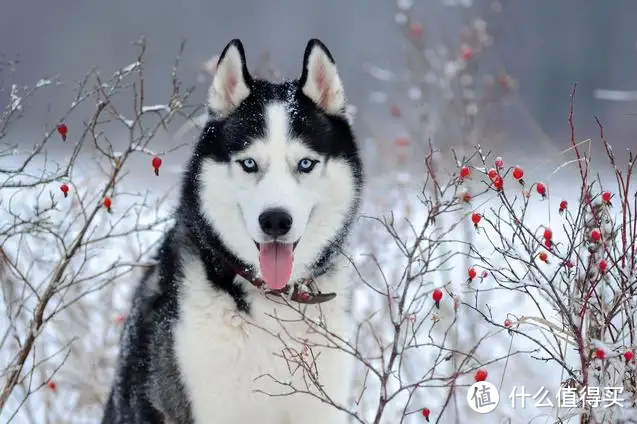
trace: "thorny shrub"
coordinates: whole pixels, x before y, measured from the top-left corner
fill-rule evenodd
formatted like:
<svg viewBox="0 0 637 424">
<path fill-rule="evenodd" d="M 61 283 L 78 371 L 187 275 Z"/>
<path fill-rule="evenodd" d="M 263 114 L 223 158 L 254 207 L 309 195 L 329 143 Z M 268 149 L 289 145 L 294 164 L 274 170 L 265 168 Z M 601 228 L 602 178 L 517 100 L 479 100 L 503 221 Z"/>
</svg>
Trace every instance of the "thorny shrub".
<svg viewBox="0 0 637 424">
<path fill-rule="evenodd" d="M 597 120 L 600 132 L 599 140 L 606 153 L 610 172 L 591 170 L 592 157 L 586 146 L 593 141 L 576 142 L 572 104 L 569 117 L 571 132 L 571 146 L 564 154 L 565 161 L 553 174 L 575 167 L 579 183 L 572 187 L 573 202 L 551 195 L 551 187 L 537 175 L 526 176 L 523 166 L 498 167 L 478 149 L 477 156 L 459 161 L 459 166 L 468 166 L 492 195 L 477 208 L 480 219 L 476 226 L 478 236 L 489 248 L 471 246 L 469 255 L 476 269 L 488 275 L 489 285 L 468 281 L 466 289 L 475 300 L 462 304 L 479 314 L 486 322 L 534 345 L 537 351 L 533 356 L 537 361 L 557 366 L 563 377 L 559 395 L 562 405 L 553 415 L 564 422 L 573 417 L 579 417 L 581 423 L 622 423 L 635 418 L 636 382 L 634 351 L 637 347 L 635 330 L 637 277 L 637 201 L 634 170 L 634 152 L 624 152 L 619 160 L 605 137 L 602 124 Z M 484 290 L 492 291 L 499 300 L 519 292 L 536 307 L 534 312 L 518 313 L 512 309 L 504 317 L 478 305 Z M 613 398 L 623 399 L 612 407 L 599 407 Z M 504 190 L 495 184 L 496 178 L 503 178 Z M 540 329 L 539 337 L 530 334 L 529 328 Z M 458 186 L 464 185 L 466 181 L 459 179 Z M 543 204 L 539 209 L 534 203 Z"/>
<path fill-rule="evenodd" d="M 168 220 L 164 210 L 164 198 L 138 187 L 129 176 L 129 162 L 140 159 L 147 164 L 150 176 L 161 168 L 161 158 L 181 146 L 174 142 L 172 150 L 152 152 L 153 141 L 174 126 L 188 121 L 199 108 L 188 104 L 193 89 L 181 85 L 177 74 L 181 49 L 170 74 L 172 85 L 167 88 L 165 104 L 148 105 L 145 91 L 144 68 L 145 41 L 136 44 L 140 51 L 135 62 L 106 77 L 97 71 L 89 72 L 77 86 L 72 103 L 64 115 L 45 126 L 43 137 L 34 144 L 27 143 L 12 127 L 29 109 L 30 104 L 52 94 L 56 87 L 66 85 L 59 81 L 43 79 L 30 87 L 1 87 L 9 101 L 0 114 L 0 301 L 0 416 L 9 423 L 19 415 L 19 422 L 85 422 L 94 420 L 105 400 L 113 371 L 113 361 L 126 304 L 120 296 L 133 286 L 138 276 L 136 270 L 144 266 Z M 9 64 L 2 68 L 3 80 L 9 80 L 15 66 Z M 113 142 L 112 133 L 118 131 L 126 136 Z"/>
</svg>

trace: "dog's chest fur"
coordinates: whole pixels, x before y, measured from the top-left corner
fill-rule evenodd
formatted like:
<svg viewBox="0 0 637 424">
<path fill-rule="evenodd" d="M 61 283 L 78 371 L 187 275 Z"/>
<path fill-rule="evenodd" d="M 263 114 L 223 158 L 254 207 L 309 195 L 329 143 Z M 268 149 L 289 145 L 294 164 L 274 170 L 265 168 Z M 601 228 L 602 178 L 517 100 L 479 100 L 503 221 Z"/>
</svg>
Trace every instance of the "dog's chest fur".
<svg viewBox="0 0 637 424">
<path fill-rule="evenodd" d="M 270 300 L 255 290 L 249 290 L 250 315 L 239 312 L 233 299 L 225 293 L 214 289 L 207 280 L 202 264 L 196 261 L 185 266 L 179 302 L 179 321 L 174 328 L 175 352 L 186 390 L 191 400 L 192 415 L 196 424 L 260 422 L 266 424 L 337 422 L 338 411 L 308 394 L 294 394 L 290 396 L 275 396 L 296 391 L 318 392 L 311 377 L 318 375 L 318 380 L 335 402 L 345 403 L 347 394 L 347 382 L 349 378 L 348 355 L 336 349 L 322 349 L 316 345 L 330 344 L 325 336 L 311 330 L 298 313 L 284 304 Z M 321 316 L 330 332 L 345 336 L 348 321 L 344 292 L 334 299 L 322 305 L 304 305 L 307 318 L 317 320 Z M 342 285 L 332 279 L 318 282 L 325 289 L 333 291 Z M 307 347 L 301 342 L 308 339 Z"/>
</svg>

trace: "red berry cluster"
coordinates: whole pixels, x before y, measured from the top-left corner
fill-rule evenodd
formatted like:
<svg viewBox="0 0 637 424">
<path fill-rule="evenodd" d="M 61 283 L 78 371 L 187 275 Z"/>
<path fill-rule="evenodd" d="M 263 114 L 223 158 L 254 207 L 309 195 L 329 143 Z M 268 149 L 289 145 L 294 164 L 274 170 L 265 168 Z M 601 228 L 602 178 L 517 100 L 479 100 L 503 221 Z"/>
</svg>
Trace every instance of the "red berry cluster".
<svg viewBox="0 0 637 424">
<path fill-rule="evenodd" d="M 552 229 L 551 231 L 549 227 L 545 228 L 543 233 L 544 245 L 547 249 L 551 249 L 553 244 L 552 239 L 552 234 L 553 236 Z"/>
</svg>

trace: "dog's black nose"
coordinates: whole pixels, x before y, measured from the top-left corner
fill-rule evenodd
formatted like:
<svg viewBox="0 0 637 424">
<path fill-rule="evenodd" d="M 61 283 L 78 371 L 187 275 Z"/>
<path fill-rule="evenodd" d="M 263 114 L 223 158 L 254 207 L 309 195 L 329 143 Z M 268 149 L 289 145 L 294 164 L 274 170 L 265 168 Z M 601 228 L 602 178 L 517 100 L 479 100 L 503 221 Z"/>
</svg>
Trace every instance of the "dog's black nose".
<svg viewBox="0 0 637 424">
<path fill-rule="evenodd" d="M 258 218 L 261 229 L 266 234 L 272 237 L 279 237 L 288 233 L 292 226 L 293 220 L 291 215 L 286 211 L 280 208 L 273 208 L 264 211 Z"/>
</svg>

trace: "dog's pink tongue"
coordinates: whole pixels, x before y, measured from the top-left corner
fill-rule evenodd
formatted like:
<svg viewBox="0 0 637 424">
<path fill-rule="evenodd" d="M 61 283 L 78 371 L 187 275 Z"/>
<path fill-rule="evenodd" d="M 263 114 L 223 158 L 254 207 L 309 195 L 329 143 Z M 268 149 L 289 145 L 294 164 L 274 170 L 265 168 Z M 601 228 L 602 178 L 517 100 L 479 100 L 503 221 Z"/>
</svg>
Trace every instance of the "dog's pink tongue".
<svg viewBox="0 0 637 424">
<path fill-rule="evenodd" d="M 293 244 L 273 243 L 260 244 L 260 253 L 259 258 L 260 264 L 260 268 L 264 281 L 269 288 L 275 290 L 283 289 L 288 283 L 292 274 L 293 256 Z"/>
</svg>

